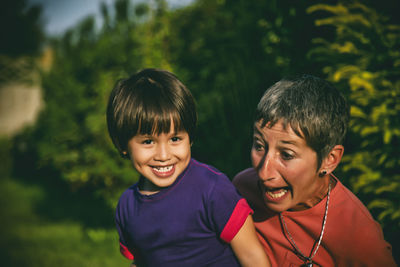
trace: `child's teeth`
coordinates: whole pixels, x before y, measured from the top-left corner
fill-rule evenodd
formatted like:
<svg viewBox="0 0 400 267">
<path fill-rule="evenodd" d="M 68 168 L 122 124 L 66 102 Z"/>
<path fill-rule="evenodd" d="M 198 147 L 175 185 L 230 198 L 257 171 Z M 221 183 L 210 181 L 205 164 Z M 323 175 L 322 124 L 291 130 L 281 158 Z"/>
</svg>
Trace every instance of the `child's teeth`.
<svg viewBox="0 0 400 267">
<path fill-rule="evenodd" d="M 277 193 L 272 193 L 271 191 L 267 191 L 268 195 L 272 197 L 273 198 L 277 198 L 281 197 L 286 194 L 286 192 L 289 190 L 283 189 L 279 192 Z"/>
<path fill-rule="evenodd" d="M 162 167 L 154 167 L 154 169 L 155 169 L 159 172 L 167 172 L 171 170 L 173 166 L 171 165 L 172 166 Z"/>
</svg>

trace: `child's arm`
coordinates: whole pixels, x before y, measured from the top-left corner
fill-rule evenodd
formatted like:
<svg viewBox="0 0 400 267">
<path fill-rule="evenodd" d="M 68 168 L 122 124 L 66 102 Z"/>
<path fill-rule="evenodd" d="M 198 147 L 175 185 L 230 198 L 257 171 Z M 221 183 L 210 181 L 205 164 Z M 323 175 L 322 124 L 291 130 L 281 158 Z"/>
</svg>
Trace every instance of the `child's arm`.
<svg viewBox="0 0 400 267">
<path fill-rule="evenodd" d="M 271 266 L 269 259 L 266 254 L 257 236 L 251 215 L 249 215 L 240 230 L 232 240 L 230 244 L 233 250 L 241 265 L 246 267 Z"/>
</svg>

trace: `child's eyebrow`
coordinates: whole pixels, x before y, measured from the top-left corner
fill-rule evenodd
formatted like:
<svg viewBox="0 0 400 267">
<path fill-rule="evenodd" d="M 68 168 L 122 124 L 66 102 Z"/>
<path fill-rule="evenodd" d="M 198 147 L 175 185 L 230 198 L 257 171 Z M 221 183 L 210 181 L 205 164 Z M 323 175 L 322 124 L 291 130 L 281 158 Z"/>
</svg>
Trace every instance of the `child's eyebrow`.
<svg viewBox="0 0 400 267">
<path fill-rule="evenodd" d="M 173 134 L 178 135 L 178 134 L 182 134 L 186 132 L 186 130 L 182 129 L 183 130 L 178 130 L 173 132 Z"/>
<path fill-rule="evenodd" d="M 150 134 L 138 134 L 135 136 L 138 136 L 140 138 L 151 138 L 154 136 Z"/>
</svg>

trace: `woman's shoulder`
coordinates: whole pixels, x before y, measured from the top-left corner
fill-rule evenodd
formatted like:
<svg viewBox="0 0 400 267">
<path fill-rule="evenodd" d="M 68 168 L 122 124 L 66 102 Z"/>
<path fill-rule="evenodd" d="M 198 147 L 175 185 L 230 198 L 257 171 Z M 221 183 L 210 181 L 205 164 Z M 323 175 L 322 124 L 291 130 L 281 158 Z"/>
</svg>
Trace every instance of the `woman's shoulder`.
<svg viewBox="0 0 400 267">
<path fill-rule="evenodd" d="M 344 239 L 349 240 L 361 240 L 365 241 L 357 243 L 357 246 L 348 246 L 346 252 L 353 261 L 358 261 L 360 262 L 368 259 L 370 266 L 395 266 L 391 254 L 390 244 L 385 241 L 384 238 L 381 226 L 373 217 L 361 200 L 349 189 L 339 182 L 338 182 L 336 188 L 335 197 L 334 206 L 330 207 L 329 211 L 332 215 L 328 219 L 335 220 L 335 224 L 334 231 L 330 231 L 336 240 Z"/>
<path fill-rule="evenodd" d="M 258 177 L 257 173 L 254 168 L 248 168 L 238 173 L 233 179 L 233 184 L 239 189 L 241 188 L 246 189 L 244 188 L 250 189 L 256 186 L 257 185 Z"/>
<path fill-rule="evenodd" d="M 365 222 L 369 222 L 375 225 L 376 223 L 371 214 L 367 208 L 357 196 L 349 189 L 338 180 L 337 185 L 334 192 L 335 194 L 335 206 L 341 210 L 348 211 L 359 214 L 357 218 L 361 219 L 363 218 Z"/>
<path fill-rule="evenodd" d="M 250 202 L 254 202 L 256 197 L 257 199 L 258 197 L 258 177 L 257 172 L 253 169 L 255 168 L 248 168 L 238 173 L 234 178 L 232 182 L 237 189 L 243 197 L 244 197 Z"/>
</svg>

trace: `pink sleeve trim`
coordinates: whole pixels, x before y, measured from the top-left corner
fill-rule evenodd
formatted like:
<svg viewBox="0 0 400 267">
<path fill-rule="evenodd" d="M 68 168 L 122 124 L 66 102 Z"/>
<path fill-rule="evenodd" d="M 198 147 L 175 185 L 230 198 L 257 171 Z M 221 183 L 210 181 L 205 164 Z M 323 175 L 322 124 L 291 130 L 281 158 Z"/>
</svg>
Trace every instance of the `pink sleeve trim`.
<svg viewBox="0 0 400 267">
<path fill-rule="evenodd" d="M 129 251 L 129 249 L 121 243 L 120 244 L 120 251 L 123 256 L 130 260 L 133 260 L 134 258 L 133 254 Z"/>
<path fill-rule="evenodd" d="M 228 243 L 234 238 L 241 228 L 246 220 L 249 214 L 253 214 L 253 210 L 249 207 L 247 201 L 243 198 L 238 201 L 238 202 L 232 213 L 232 214 L 224 228 L 220 236 L 221 239 Z"/>
</svg>

